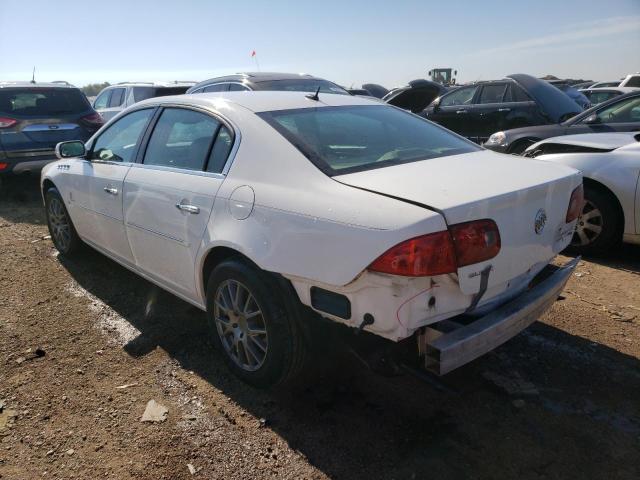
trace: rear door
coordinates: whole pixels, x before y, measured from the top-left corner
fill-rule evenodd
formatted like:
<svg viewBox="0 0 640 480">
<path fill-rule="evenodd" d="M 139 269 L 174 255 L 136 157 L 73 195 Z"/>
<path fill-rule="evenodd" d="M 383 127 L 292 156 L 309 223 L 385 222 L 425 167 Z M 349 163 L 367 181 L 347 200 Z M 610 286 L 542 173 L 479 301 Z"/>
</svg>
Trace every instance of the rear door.
<svg viewBox="0 0 640 480">
<path fill-rule="evenodd" d="M 141 161 L 132 167 L 125 181 L 124 213 L 127 234 L 136 266 L 146 274 L 188 298 L 197 299 L 195 283 L 195 260 L 205 229 L 208 224 L 216 194 L 224 179 L 221 173 L 233 143 L 232 130 L 219 119 L 206 112 L 188 108 L 168 107 L 163 109 L 153 129 Z"/>
<path fill-rule="evenodd" d="M 478 88 L 477 84 L 472 86 L 462 87 L 442 97 L 436 108 L 429 108 L 426 112 L 426 117 L 430 120 L 434 121 L 447 128 L 463 136 L 469 136 L 474 129 L 474 115 L 473 100 Z"/>
<path fill-rule="evenodd" d="M 74 204 L 79 207 L 81 218 L 77 225 L 81 235 L 126 263 L 132 263 L 132 256 L 126 236 L 123 219 L 123 182 L 134 160 L 144 132 L 154 112 L 154 108 L 147 108 L 129 113 L 108 127 L 94 142 L 82 167 L 81 172 L 73 178 L 72 189 L 74 193 Z"/>
<path fill-rule="evenodd" d="M 501 129 L 500 127 L 504 122 L 511 109 L 510 106 L 504 104 L 505 97 L 508 87 L 507 82 L 495 82 L 483 84 L 477 97 L 475 109 L 476 109 L 477 120 L 473 124 L 473 130 L 471 133 L 472 140 L 479 142 L 483 142 L 493 133 Z"/>
</svg>

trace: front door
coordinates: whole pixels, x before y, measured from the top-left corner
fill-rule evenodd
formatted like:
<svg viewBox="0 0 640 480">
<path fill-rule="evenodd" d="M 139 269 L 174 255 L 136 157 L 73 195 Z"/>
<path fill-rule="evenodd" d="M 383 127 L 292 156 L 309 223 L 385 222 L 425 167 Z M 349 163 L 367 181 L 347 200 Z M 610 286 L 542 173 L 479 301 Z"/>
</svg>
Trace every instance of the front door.
<svg viewBox="0 0 640 480">
<path fill-rule="evenodd" d="M 132 263 L 133 259 L 124 228 L 123 213 L 123 182 L 135 158 L 136 152 L 145 129 L 154 111 L 150 108 L 135 111 L 123 117 L 110 126 L 96 139 L 87 156 L 89 161 L 84 163 L 82 177 L 78 180 L 83 184 L 76 187 L 86 195 L 78 199 L 84 204 L 80 206 L 90 213 L 85 220 L 86 225 L 82 227 L 87 239 L 127 263 Z"/>
<path fill-rule="evenodd" d="M 185 297 L 197 300 L 195 281 L 195 268 L 196 258 L 204 232 L 209 222 L 216 194 L 224 179 L 221 172 L 232 144 L 231 131 L 214 117 L 201 111 L 184 108 L 171 107 L 163 110 L 151 134 L 142 163 L 134 165 L 126 178 L 124 188 L 124 207 L 126 231 L 136 265 L 139 270 Z"/>
</svg>

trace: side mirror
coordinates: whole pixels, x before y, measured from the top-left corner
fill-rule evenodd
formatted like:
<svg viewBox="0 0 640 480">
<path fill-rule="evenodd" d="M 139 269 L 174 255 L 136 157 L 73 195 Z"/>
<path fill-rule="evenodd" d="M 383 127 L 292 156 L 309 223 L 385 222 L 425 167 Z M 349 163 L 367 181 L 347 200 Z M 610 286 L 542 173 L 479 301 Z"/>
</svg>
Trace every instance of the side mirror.
<svg viewBox="0 0 640 480">
<path fill-rule="evenodd" d="M 597 115 L 597 114 L 594 113 L 587 117 L 583 122 L 583 123 L 588 124 L 595 124 L 600 123 L 600 121 Z"/>
<path fill-rule="evenodd" d="M 61 142 L 56 145 L 55 150 L 56 156 L 60 159 L 82 157 L 86 156 L 86 151 L 85 147 L 84 142 L 80 141 L 68 141 L 64 142 Z"/>
</svg>

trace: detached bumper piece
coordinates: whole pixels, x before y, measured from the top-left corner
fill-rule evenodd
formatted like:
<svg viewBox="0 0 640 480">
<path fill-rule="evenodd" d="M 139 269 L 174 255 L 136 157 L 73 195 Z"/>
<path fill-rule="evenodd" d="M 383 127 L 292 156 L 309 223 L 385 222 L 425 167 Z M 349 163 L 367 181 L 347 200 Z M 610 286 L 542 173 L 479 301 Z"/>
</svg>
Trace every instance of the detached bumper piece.
<svg viewBox="0 0 640 480">
<path fill-rule="evenodd" d="M 418 336 L 418 348 L 420 355 L 424 355 L 426 369 L 438 375 L 443 375 L 483 355 L 509 340 L 538 319 L 557 299 L 580 260 L 579 256 L 558 268 L 549 266 L 535 278 L 527 291 L 483 317 L 479 318 L 468 324 L 460 324 L 453 319 L 443 321 L 425 328 Z"/>
</svg>

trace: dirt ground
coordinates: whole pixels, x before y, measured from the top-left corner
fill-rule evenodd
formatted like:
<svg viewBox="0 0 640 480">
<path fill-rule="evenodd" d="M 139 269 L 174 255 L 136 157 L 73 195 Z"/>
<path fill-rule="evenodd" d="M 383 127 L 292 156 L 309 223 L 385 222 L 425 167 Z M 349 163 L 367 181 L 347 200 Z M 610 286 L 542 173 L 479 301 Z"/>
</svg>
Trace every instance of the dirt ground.
<svg viewBox="0 0 640 480">
<path fill-rule="evenodd" d="M 0 479 L 185 479 L 189 478 L 490 479 L 640 479 L 640 247 L 624 246 L 609 257 L 582 261 L 563 296 L 540 321 L 496 351 L 444 377 L 453 392 L 441 392 L 411 376 L 382 377 L 367 370 L 355 357 L 336 345 L 320 369 L 309 376 L 304 385 L 286 391 L 266 392 L 249 388 L 230 375 L 207 340 L 203 313 L 157 288 L 90 249 L 72 260 L 57 256 L 48 238 L 36 179 L 18 179 L 6 184 L 0 198 Z M 140 422 L 149 399 L 169 408 L 163 423 Z"/>
</svg>

